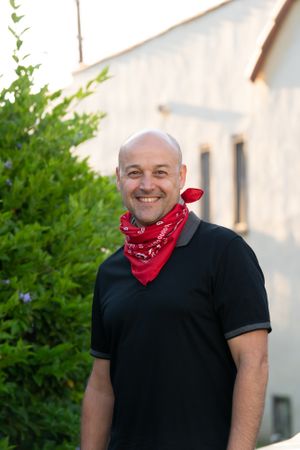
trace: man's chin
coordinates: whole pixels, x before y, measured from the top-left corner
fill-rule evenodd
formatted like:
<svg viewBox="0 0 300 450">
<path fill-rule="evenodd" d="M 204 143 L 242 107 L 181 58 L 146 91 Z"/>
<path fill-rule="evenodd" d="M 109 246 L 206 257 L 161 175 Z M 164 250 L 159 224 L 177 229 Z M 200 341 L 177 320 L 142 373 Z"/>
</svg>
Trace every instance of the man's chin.
<svg viewBox="0 0 300 450">
<path fill-rule="evenodd" d="M 135 216 L 135 218 L 136 224 L 140 227 L 144 227 L 155 224 L 159 219 L 160 221 L 160 216 L 156 217 L 144 217 L 138 216 L 140 217 Z"/>
</svg>

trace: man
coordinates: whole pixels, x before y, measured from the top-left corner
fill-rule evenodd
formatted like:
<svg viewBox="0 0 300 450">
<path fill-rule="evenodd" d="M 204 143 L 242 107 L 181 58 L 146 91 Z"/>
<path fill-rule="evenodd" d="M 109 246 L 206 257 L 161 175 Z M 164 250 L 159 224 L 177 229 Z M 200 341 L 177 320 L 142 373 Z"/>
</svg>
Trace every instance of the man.
<svg viewBox="0 0 300 450">
<path fill-rule="evenodd" d="M 170 135 L 157 130 L 145 130 L 129 138 L 120 149 L 117 184 L 128 212 L 121 217 L 121 230 L 125 235 L 125 245 L 101 265 L 96 282 L 93 308 L 91 353 L 95 359 L 83 402 L 82 430 L 82 450 L 200 450 L 253 450 L 262 415 L 267 377 L 267 333 L 271 330 L 263 276 L 254 253 L 243 239 L 230 230 L 201 221 L 192 213 L 188 213 L 185 201 L 192 201 L 201 196 L 200 190 L 188 190 L 181 198 L 180 191 L 185 184 L 186 166 L 182 164 L 180 147 Z"/>
</svg>

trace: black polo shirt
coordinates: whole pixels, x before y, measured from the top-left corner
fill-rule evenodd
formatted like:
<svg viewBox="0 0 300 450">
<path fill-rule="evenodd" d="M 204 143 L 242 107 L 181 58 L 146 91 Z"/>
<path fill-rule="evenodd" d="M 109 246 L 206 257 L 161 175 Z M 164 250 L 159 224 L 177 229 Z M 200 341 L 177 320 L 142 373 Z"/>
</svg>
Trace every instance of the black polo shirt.
<svg viewBox="0 0 300 450">
<path fill-rule="evenodd" d="M 199 220 L 192 212 L 171 256 L 155 280 L 144 286 L 131 274 L 130 265 L 121 248 L 101 265 L 97 276 L 93 305 L 91 354 L 96 357 L 111 359 L 111 379 L 115 396 L 115 402 L 109 450 L 225 450 L 230 427 L 232 396 L 236 370 L 227 342 L 230 338 L 252 330 L 270 329 L 269 315 L 263 275 L 255 255 L 245 241 L 231 230 Z"/>
</svg>

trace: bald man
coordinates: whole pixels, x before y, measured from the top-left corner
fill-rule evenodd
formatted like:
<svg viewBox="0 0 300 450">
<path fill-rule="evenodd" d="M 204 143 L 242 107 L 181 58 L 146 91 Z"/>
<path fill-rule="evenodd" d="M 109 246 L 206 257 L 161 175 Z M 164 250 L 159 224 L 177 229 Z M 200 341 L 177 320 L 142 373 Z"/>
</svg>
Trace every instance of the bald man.
<svg viewBox="0 0 300 450">
<path fill-rule="evenodd" d="M 82 419 L 82 450 L 254 450 L 263 409 L 268 370 L 267 357 L 267 333 L 271 330 L 263 275 L 254 253 L 242 238 L 226 228 L 204 222 L 188 210 L 186 203 L 200 199 L 202 190 L 190 189 L 180 194 L 185 184 L 186 170 L 178 143 L 173 137 L 159 130 L 145 130 L 130 137 L 121 147 L 116 172 L 118 188 L 128 211 L 121 217 L 120 231 L 126 236 L 124 246 L 106 260 L 99 268 L 95 286 L 92 316 L 91 353 L 95 359 L 84 397 Z"/>
</svg>

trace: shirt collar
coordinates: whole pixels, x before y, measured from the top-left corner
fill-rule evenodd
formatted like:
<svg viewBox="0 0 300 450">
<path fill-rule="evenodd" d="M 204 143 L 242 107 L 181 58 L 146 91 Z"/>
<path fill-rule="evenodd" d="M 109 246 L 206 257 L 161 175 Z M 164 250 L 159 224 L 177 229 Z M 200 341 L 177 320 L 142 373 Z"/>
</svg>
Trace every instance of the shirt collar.
<svg viewBox="0 0 300 450">
<path fill-rule="evenodd" d="M 176 246 L 176 247 L 180 247 L 185 246 L 189 243 L 196 231 L 201 222 L 200 218 L 199 218 L 192 212 L 190 212 L 188 218 L 180 235 L 177 241 Z"/>
<path fill-rule="evenodd" d="M 185 246 L 189 243 L 196 231 L 198 227 L 201 222 L 200 218 L 197 217 L 195 213 L 189 211 L 189 215 L 186 224 L 185 224 L 181 233 L 176 243 L 176 247 L 180 247 Z M 132 217 L 131 222 L 131 223 L 137 227 L 136 222 L 134 217 Z"/>
</svg>

